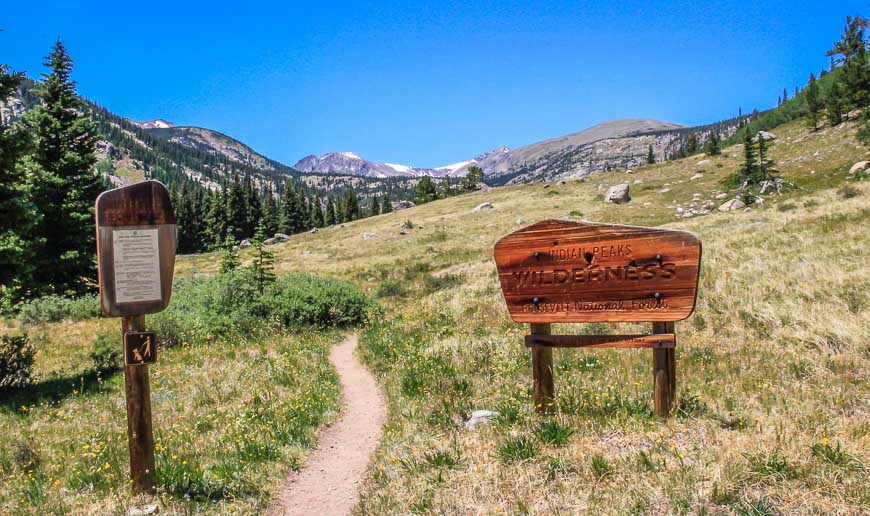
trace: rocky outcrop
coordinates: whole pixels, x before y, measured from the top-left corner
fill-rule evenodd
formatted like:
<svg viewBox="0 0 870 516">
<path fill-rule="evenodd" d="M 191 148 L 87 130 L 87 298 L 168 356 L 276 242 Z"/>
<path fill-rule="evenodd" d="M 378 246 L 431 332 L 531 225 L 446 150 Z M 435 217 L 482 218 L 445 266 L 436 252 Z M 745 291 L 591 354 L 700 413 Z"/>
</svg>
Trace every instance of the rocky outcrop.
<svg viewBox="0 0 870 516">
<path fill-rule="evenodd" d="M 624 183 L 622 184 L 616 185 L 609 187 L 605 194 L 605 201 L 616 204 L 621 204 L 629 202 L 631 198 L 630 199 L 629 191 L 630 187 L 628 183 Z"/>
<path fill-rule="evenodd" d="M 721 212 L 727 212 L 737 210 L 745 207 L 745 203 L 739 199 L 734 198 L 727 201 L 720 205 L 717 209 Z"/>
</svg>

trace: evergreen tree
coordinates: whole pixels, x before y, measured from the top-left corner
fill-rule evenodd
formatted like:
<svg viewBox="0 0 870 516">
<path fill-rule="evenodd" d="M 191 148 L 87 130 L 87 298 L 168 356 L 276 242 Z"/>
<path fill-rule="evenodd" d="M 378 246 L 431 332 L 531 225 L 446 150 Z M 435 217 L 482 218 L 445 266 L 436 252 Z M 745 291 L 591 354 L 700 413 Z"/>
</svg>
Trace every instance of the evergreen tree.
<svg viewBox="0 0 870 516">
<path fill-rule="evenodd" d="M 788 94 L 785 88 L 783 90 L 782 99 L 782 103 L 784 103 L 788 101 Z"/>
<path fill-rule="evenodd" d="M 655 164 L 655 158 L 653 150 L 653 146 L 650 144 L 648 147 L 647 159 L 646 157 L 647 164 Z"/>
<path fill-rule="evenodd" d="M 20 124 L 12 125 L 10 121 L 0 120 L 0 313 L 7 312 L 25 294 L 24 290 L 32 279 L 32 245 L 28 236 L 35 222 L 35 217 L 29 206 L 26 185 L 26 168 L 21 162 L 29 143 L 29 136 Z M 11 73 L 7 67 L 0 65 L 0 103 L 6 101 L 16 90 L 20 82 L 21 76 L 15 73 Z"/>
<path fill-rule="evenodd" d="M 827 109 L 826 114 L 828 121 L 831 125 L 838 125 L 842 120 L 845 102 L 844 101 L 842 88 L 840 86 L 838 78 L 834 77 L 835 80 L 832 83 L 828 91 L 826 98 L 826 103 Z"/>
<path fill-rule="evenodd" d="M 246 197 L 243 186 L 238 175 L 235 175 L 227 196 L 225 208 L 225 219 L 236 240 L 240 240 L 250 235 L 246 231 L 248 216 Z"/>
<path fill-rule="evenodd" d="M 41 103 L 27 115 L 27 123 L 33 133 L 35 142 L 32 158 L 35 165 L 31 188 L 32 201 L 41 217 L 31 238 L 38 242 L 34 260 L 34 268 L 39 271 L 39 292 L 79 295 L 96 287 L 95 231 L 94 202 L 105 184 L 95 169 L 96 131 L 76 93 L 75 83 L 70 79 L 73 63 L 59 39 L 44 63 L 52 70 L 43 76 L 43 82 L 36 92 Z"/>
<path fill-rule="evenodd" d="M 280 227 L 282 233 L 291 234 L 297 233 L 301 231 L 303 226 L 302 219 L 302 214 L 301 197 L 294 184 L 289 181 L 285 184 L 284 193 L 281 205 Z"/>
<path fill-rule="evenodd" d="M 264 225 L 260 223 L 257 228 L 253 238 L 252 245 L 254 249 L 254 258 L 249 268 L 253 277 L 255 285 L 260 295 L 263 295 L 267 286 L 275 282 L 275 278 L 274 269 L 275 255 L 266 249 L 265 241 L 267 237 Z"/>
<path fill-rule="evenodd" d="M 260 193 L 250 175 L 246 175 L 244 188 L 245 190 L 245 220 L 244 233 L 247 237 L 253 234 L 261 219 L 262 215 L 262 206 Z"/>
<path fill-rule="evenodd" d="M 756 138 L 757 142 L 758 156 L 757 174 L 755 178 L 755 183 L 758 184 L 762 181 L 772 180 L 778 172 L 775 168 L 775 162 L 767 156 L 767 142 L 759 133 Z"/>
<path fill-rule="evenodd" d="M 757 163 L 754 143 L 750 130 L 745 130 L 743 139 L 744 155 L 744 159 L 743 163 L 737 171 L 729 177 L 729 182 L 731 186 L 738 187 L 748 184 L 752 184 L 757 176 Z"/>
<path fill-rule="evenodd" d="M 868 26 L 868 20 L 859 16 L 852 17 L 847 16 L 843 36 L 827 54 L 837 63 L 842 63 L 842 72 L 838 79 L 842 81 L 842 111 L 847 107 L 860 108 L 867 106 L 870 101 L 870 68 L 868 64 L 866 49 L 865 30 Z"/>
<path fill-rule="evenodd" d="M 379 200 L 377 195 L 376 194 L 372 196 L 371 207 L 371 216 L 375 216 L 380 214 L 380 205 Z"/>
<path fill-rule="evenodd" d="M 390 197 L 389 192 L 384 194 L 383 199 L 381 203 L 381 213 L 384 214 L 393 212 L 392 202 Z"/>
<path fill-rule="evenodd" d="M 321 202 L 319 197 L 313 197 L 311 203 L 312 203 L 312 207 L 310 211 L 310 226 L 313 228 L 317 228 L 324 227 L 324 216 L 322 207 Z"/>
<path fill-rule="evenodd" d="M 279 229 L 279 208 L 270 184 L 266 191 L 266 196 L 262 203 L 262 214 L 261 221 L 267 234 L 270 235 L 274 235 Z"/>
<path fill-rule="evenodd" d="M 711 131 L 709 138 L 705 146 L 705 153 L 710 156 L 713 156 L 721 154 L 720 139 L 717 131 L 713 130 L 715 131 Z"/>
<path fill-rule="evenodd" d="M 223 191 L 210 193 L 207 197 L 207 205 L 205 221 L 206 228 L 204 232 L 209 248 L 216 248 L 222 246 L 227 235 L 227 227 L 225 193 L 225 189 L 221 190 Z"/>
<path fill-rule="evenodd" d="M 178 192 L 175 200 L 173 203 L 178 231 L 178 253 L 192 253 L 198 251 L 200 248 L 198 229 L 199 220 L 196 216 L 194 204 L 194 197 L 188 190 L 188 185 L 185 181 Z"/>
<path fill-rule="evenodd" d="M 808 118 L 812 129 L 816 130 L 818 126 L 819 112 L 821 108 L 821 104 L 819 96 L 819 91 L 814 74 L 810 72 L 808 84 L 805 95 L 806 99 L 808 114 Z"/>
<path fill-rule="evenodd" d="M 437 190 L 431 176 L 424 176 L 418 181 L 414 191 L 415 195 L 414 199 L 416 204 L 422 204 L 430 202 L 437 199 Z"/>
<path fill-rule="evenodd" d="M 695 153 L 698 149 L 698 144 L 697 133 L 691 132 L 688 136 L 686 148 L 686 153 L 691 154 Z"/>
<path fill-rule="evenodd" d="M 349 222 L 358 219 L 360 216 L 360 211 L 358 199 L 355 193 L 352 189 L 345 190 L 342 204 L 344 213 L 343 218 L 344 221 Z"/>
<path fill-rule="evenodd" d="M 324 226 L 328 227 L 336 224 L 335 211 L 335 207 L 332 198 L 328 196 L 324 213 Z"/>
<path fill-rule="evenodd" d="M 475 165 L 469 166 L 465 177 L 462 183 L 462 188 L 467 191 L 473 191 L 478 189 L 478 184 L 484 181 L 485 174 L 482 168 Z"/>
<path fill-rule="evenodd" d="M 238 252 L 238 242 L 234 237 L 232 232 L 229 231 L 223 243 L 221 259 L 219 270 L 220 273 L 225 274 L 237 270 L 241 263 L 241 262 Z"/>
</svg>

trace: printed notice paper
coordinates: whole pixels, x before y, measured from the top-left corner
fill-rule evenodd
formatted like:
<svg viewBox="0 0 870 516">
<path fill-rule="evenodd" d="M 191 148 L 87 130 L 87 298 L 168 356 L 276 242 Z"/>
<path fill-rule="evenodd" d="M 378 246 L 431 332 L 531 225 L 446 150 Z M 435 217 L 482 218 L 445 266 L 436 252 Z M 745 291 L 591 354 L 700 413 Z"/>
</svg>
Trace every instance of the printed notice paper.
<svg viewBox="0 0 870 516">
<path fill-rule="evenodd" d="M 114 229 L 113 233 L 115 292 L 116 303 L 162 301 L 161 291 L 158 234 L 158 229 Z"/>
</svg>

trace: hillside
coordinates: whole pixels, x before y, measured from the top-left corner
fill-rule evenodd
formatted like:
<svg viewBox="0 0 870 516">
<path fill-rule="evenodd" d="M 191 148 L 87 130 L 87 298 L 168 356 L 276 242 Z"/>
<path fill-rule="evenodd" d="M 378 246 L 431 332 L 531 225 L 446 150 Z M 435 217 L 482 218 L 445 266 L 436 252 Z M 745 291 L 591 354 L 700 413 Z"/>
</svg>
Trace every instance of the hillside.
<svg viewBox="0 0 870 516">
<path fill-rule="evenodd" d="M 778 127 L 771 157 L 797 189 L 746 211 L 685 216 L 689 208 L 722 203 L 731 196 L 719 183 L 739 165 L 741 146 L 727 147 L 719 158 L 699 156 L 641 168 L 630 174 L 614 171 L 583 180 L 512 186 L 449 199 L 296 238 L 275 248 L 280 272 L 305 271 L 354 279 L 386 304 L 391 320 L 372 326 L 363 333 L 364 356 L 382 379 L 391 401 L 391 421 L 363 492 L 360 512 L 536 513 L 630 510 L 660 514 L 694 510 L 737 512 L 822 512 L 837 508 L 862 513 L 870 504 L 870 493 L 863 481 L 870 458 L 867 382 L 858 380 L 868 368 L 870 267 L 857 257 L 870 253 L 865 229 L 870 220 L 869 185 L 848 180 L 850 164 L 867 158 L 867 150 L 856 145 L 852 123 L 810 133 L 802 121 Z M 651 365 L 648 351 L 556 351 L 558 414 L 551 421 L 568 433 L 554 444 L 540 441 L 542 431 L 530 407 L 530 369 L 522 338 L 527 328 L 509 321 L 494 271 L 491 248 L 498 238 L 527 224 L 550 217 L 675 227 L 697 232 L 704 245 L 700 298 L 695 316 L 677 325 L 678 416 L 664 424 L 651 418 Z M 645 325 L 555 326 L 554 333 L 642 332 Z M 493 425 L 471 432 L 462 428 L 462 417 L 479 408 L 502 413 Z M 626 205 L 605 204 L 601 198 L 606 186 L 629 180 L 633 199 Z M 204 256 L 184 259 L 177 265 L 183 274 L 214 271 L 213 260 Z M 505 454 L 523 438 L 530 440 L 527 458 L 513 461 Z M 471 211 L 484 200 L 495 205 L 491 211 Z M 857 186 L 858 193 L 842 193 L 845 182 Z"/>
</svg>

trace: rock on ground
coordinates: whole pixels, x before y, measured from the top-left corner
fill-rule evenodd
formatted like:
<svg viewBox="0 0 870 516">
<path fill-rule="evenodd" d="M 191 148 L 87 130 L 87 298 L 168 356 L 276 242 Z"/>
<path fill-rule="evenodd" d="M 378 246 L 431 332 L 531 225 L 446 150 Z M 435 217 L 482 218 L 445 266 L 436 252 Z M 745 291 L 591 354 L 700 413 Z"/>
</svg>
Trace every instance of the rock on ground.
<svg viewBox="0 0 870 516">
<path fill-rule="evenodd" d="M 778 137 L 774 134 L 766 131 L 759 131 L 758 135 L 765 140 L 776 140 L 777 138 Z"/>
<path fill-rule="evenodd" d="M 623 184 L 615 185 L 610 187 L 605 194 L 605 201 L 617 204 L 625 203 L 630 201 L 629 189 L 630 189 L 628 182 Z"/>
<path fill-rule="evenodd" d="M 365 240 L 369 240 L 375 237 L 376 235 L 376 233 L 372 232 L 366 232 L 362 234 L 362 238 Z"/>
<path fill-rule="evenodd" d="M 489 202 L 485 202 L 473 208 L 473 211 L 491 210 L 495 208 L 493 204 Z"/>
<path fill-rule="evenodd" d="M 853 174 L 857 172 L 866 170 L 870 164 L 870 161 L 860 161 L 852 165 L 849 170 L 849 174 Z"/>
<path fill-rule="evenodd" d="M 464 425 L 467 430 L 472 430 L 478 426 L 487 424 L 499 415 L 498 412 L 487 410 L 477 410 L 472 412 L 468 420 L 464 421 Z"/>
<path fill-rule="evenodd" d="M 718 210 L 722 212 L 726 212 L 740 209 L 746 206 L 740 199 L 735 199 L 727 201 L 718 207 Z"/>
</svg>

